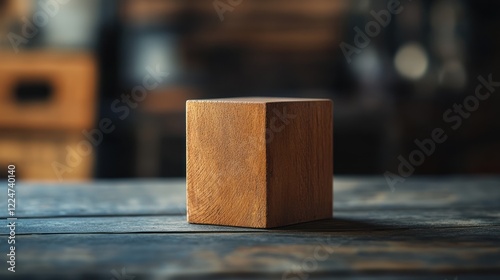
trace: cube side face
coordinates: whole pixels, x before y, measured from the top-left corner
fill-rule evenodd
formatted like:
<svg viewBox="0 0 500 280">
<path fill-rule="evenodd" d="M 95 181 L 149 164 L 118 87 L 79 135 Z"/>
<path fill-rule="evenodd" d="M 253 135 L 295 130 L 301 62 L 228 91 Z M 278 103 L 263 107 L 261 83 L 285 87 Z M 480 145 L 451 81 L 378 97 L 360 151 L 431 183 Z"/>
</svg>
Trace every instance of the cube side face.
<svg viewBox="0 0 500 280">
<path fill-rule="evenodd" d="M 266 172 L 265 129 L 265 104 L 260 104 L 187 101 L 187 168 L 186 172 L 187 186 L 187 216 L 188 222 L 193 223 L 238 226 L 261 228 L 266 226 Z"/>
<path fill-rule="evenodd" d="M 267 168 L 268 206 L 267 227 L 275 227 L 321 219 L 331 218 L 333 213 L 333 106 L 332 101 L 325 101 L 267 103 L 266 124 Z"/>
</svg>

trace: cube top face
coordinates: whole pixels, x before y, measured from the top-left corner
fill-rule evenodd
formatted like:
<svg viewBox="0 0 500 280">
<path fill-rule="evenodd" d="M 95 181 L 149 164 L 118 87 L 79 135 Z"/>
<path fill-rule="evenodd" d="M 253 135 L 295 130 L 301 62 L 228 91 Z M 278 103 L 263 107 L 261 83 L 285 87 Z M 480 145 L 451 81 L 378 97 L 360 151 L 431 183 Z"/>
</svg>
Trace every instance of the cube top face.
<svg viewBox="0 0 500 280">
<path fill-rule="evenodd" d="M 275 97 L 236 97 L 234 98 L 226 98 L 210 99 L 188 100 L 187 103 L 194 102 L 218 103 L 248 103 L 265 104 L 271 103 L 294 102 L 332 102 L 328 99 L 321 99 L 299 98 Z"/>
<path fill-rule="evenodd" d="M 203 100 L 191 100 L 187 102 L 187 211 L 189 222 L 194 223 L 266 228 L 332 217 L 332 174 L 333 176 L 332 101 L 325 99 L 270 98 L 258 97 Z"/>
</svg>

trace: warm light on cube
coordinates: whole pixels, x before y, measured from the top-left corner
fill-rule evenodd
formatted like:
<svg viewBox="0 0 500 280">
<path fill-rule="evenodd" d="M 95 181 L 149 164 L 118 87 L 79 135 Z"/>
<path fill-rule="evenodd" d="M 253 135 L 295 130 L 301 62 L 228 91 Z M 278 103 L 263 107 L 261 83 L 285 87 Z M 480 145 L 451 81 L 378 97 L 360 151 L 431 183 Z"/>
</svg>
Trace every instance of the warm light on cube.
<svg viewBox="0 0 500 280">
<path fill-rule="evenodd" d="M 194 100 L 187 101 L 187 218 L 189 223 L 211 224 L 263 228 L 275 227 L 332 217 L 333 165 L 333 101 L 326 99 L 274 98 L 230 98 L 226 99 Z"/>
</svg>

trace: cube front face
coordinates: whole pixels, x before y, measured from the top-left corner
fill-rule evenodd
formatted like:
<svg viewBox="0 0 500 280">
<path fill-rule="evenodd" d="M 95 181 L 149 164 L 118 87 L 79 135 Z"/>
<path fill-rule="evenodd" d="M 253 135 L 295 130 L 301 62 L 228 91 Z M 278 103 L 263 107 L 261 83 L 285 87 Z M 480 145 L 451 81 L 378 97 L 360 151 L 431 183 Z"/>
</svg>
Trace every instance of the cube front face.
<svg viewBox="0 0 500 280">
<path fill-rule="evenodd" d="M 213 100 L 192 100 L 187 102 L 187 210 L 188 222 L 193 223 L 268 228 L 332 217 L 333 147 L 332 131 L 333 127 L 331 101 L 313 99 L 233 98 Z"/>
<path fill-rule="evenodd" d="M 265 227 L 266 203 L 265 194 L 266 183 L 265 119 L 265 108 L 264 104 L 244 103 L 226 103 L 203 101 L 187 101 L 187 211 L 188 221 L 193 223 L 256 227 Z"/>
</svg>

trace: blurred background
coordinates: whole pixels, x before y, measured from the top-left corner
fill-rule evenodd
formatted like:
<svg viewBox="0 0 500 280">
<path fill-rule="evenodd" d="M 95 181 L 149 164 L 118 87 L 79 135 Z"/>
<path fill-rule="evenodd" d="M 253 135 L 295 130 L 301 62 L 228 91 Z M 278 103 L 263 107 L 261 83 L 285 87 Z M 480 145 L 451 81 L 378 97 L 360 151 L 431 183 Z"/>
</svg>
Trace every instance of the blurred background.
<svg viewBox="0 0 500 280">
<path fill-rule="evenodd" d="M 408 159 L 409 153 L 417 148 L 414 141 L 430 138 L 433 128 L 442 127 L 449 137 L 415 170 L 415 174 L 485 174 L 500 173 L 500 98 L 494 92 L 455 130 L 442 118 L 445 112 L 475 93 L 479 75 L 500 81 L 500 35 L 499 2 L 446 0 L 425 1 L 313 0 L 189 0 L 0 0 L 0 166 L 16 163 L 18 178 L 37 180 L 84 180 L 96 178 L 167 177 L 185 177 L 185 103 L 186 99 L 246 96 L 329 97 L 335 102 L 334 157 L 335 174 L 382 174 L 386 171 L 397 173 L 399 154 Z M 390 5 L 398 5 L 398 14 L 388 13 Z"/>
</svg>

